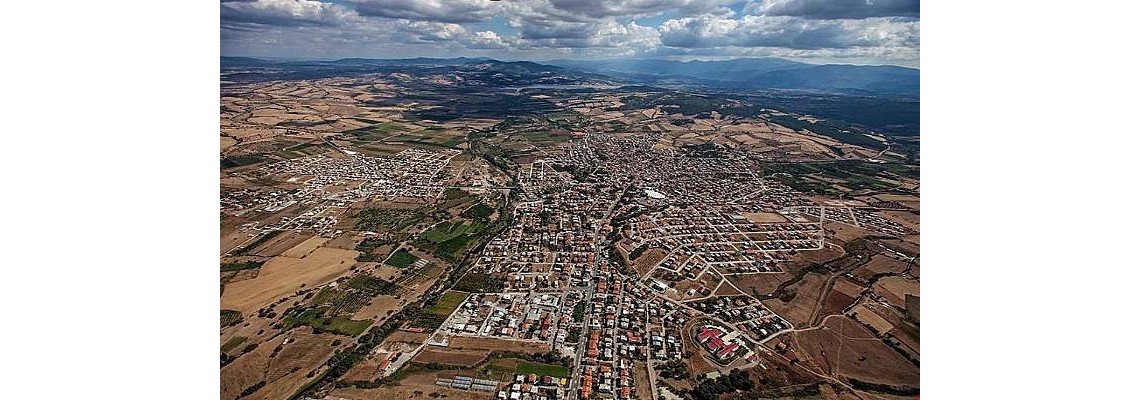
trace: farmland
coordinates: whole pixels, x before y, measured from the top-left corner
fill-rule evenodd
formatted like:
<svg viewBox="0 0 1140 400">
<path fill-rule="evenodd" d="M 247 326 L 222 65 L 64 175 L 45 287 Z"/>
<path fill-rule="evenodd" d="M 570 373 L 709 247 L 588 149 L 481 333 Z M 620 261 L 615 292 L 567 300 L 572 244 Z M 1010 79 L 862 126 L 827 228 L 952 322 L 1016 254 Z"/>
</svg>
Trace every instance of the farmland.
<svg viewBox="0 0 1140 400">
<path fill-rule="evenodd" d="M 401 249 L 393 253 L 385 262 L 385 264 L 400 268 L 406 267 L 419 260 L 419 258 L 411 254 L 407 250 Z"/>
</svg>

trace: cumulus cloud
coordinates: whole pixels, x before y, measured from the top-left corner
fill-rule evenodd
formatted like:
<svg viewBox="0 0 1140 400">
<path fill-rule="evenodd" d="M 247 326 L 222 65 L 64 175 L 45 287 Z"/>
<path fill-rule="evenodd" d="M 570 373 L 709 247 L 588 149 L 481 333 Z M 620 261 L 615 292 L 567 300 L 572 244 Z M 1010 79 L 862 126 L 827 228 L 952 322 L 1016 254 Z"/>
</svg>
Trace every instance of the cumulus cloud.
<svg viewBox="0 0 1140 400">
<path fill-rule="evenodd" d="M 255 1 L 227 1 L 221 3 L 221 19 L 223 26 L 230 24 L 250 24 L 280 26 L 333 26 L 342 24 L 358 17 L 355 11 L 333 3 L 326 3 L 314 0 L 257 0 Z"/>
<path fill-rule="evenodd" d="M 791 17 L 776 17 L 747 15 L 739 19 L 726 18 L 706 15 L 697 17 L 689 17 L 665 21 L 660 27 L 661 41 L 664 46 L 691 48 L 710 48 L 730 46 L 743 47 L 779 47 L 793 49 L 812 49 L 866 47 L 917 47 L 919 43 L 919 26 L 917 21 L 907 21 L 888 18 L 870 18 L 858 20 L 809 20 Z"/>
<path fill-rule="evenodd" d="M 918 60 L 919 28 L 917 1 L 899 0 L 759 0 L 746 3 L 740 15 L 725 6 L 741 0 L 506 0 L 499 2 L 485 0 L 245 0 L 221 0 L 223 55 L 269 55 L 295 57 L 397 57 L 478 55 L 507 58 L 541 59 L 560 57 L 689 57 L 706 59 L 769 56 L 819 60 L 852 60 L 861 63 L 887 62 L 913 65 Z M 663 15 L 671 19 L 646 26 L 643 18 Z"/>
<path fill-rule="evenodd" d="M 764 0 L 756 2 L 751 2 L 745 6 L 744 12 L 748 14 L 758 14 L 776 16 L 793 16 L 814 19 L 859 19 L 875 17 L 888 17 L 893 16 L 918 18 L 919 14 L 919 0 Z"/>
<path fill-rule="evenodd" d="M 486 21 L 493 17 L 499 7 L 496 2 L 485 0 L 349 0 L 361 15 L 387 18 L 454 23 L 460 23 Z"/>
<path fill-rule="evenodd" d="M 466 48 L 475 49 L 481 49 L 485 50 L 494 49 L 505 49 L 511 46 L 506 39 L 501 38 L 495 31 L 481 31 L 475 33 L 467 38 L 464 44 Z"/>
<path fill-rule="evenodd" d="M 395 23 L 401 33 L 405 33 L 409 40 L 404 41 L 409 43 L 420 42 L 444 42 L 456 40 L 467 36 L 468 32 L 465 28 L 457 24 L 422 21 L 412 21 L 402 20 Z"/>
<path fill-rule="evenodd" d="M 594 18 L 615 17 L 636 17 L 661 14 L 666 11 L 675 10 L 684 13 L 707 13 L 717 9 L 722 14 L 729 11 L 723 6 L 740 0 L 550 0 L 550 5 L 555 9 L 578 15 Z"/>
<path fill-rule="evenodd" d="M 607 21 L 594 24 L 572 25 L 568 27 L 553 28 L 536 34 L 532 31 L 528 34 L 526 29 L 533 29 L 533 26 L 521 28 L 519 37 L 515 44 L 521 48 L 605 49 L 610 52 L 616 48 L 623 48 L 623 53 L 611 53 L 615 56 L 620 54 L 629 55 L 655 47 L 660 43 L 659 36 L 656 29 L 640 26 L 633 22 L 622 24 L 615 21 Z"/>
</svg>

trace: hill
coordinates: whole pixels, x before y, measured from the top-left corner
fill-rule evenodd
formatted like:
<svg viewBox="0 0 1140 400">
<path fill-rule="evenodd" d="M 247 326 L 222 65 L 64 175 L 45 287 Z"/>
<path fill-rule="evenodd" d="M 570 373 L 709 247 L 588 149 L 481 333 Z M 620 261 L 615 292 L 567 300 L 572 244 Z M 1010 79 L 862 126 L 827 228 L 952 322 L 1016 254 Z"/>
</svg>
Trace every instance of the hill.
<svg viewBox="0 0 1140 400">
<path fill-rule="evenodd" d="M 651 84 L 676 83 L 749 89 L 786 89 L 819 91 L 836 93 L 879 96 L 908 96 L 917 97 L 919 93 L 919 70 L 894 66 L 864 66 L 835 64 L 817 65 L 776 58 L 748 58 L 723 61 L 619 60 L 551 60 L 549 64 L 585 71 L 612 75 L 637 82 Z"/>
</svg>

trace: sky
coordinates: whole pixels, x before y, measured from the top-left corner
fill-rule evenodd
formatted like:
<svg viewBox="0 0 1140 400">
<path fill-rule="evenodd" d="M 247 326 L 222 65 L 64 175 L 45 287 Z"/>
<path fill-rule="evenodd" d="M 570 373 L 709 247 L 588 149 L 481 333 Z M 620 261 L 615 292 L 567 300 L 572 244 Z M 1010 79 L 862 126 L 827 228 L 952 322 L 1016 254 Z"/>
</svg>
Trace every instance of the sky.
<svg viewBox="0 0 1140 400">
<path fill-rule="evenodd" d="M 221 0 L 221 55 L 302 59 L 448 57 L 488 57 L 505 60 L 649 58 L 679 60 L 718 60 L 751 57 L 778 57 L 813 63 L 919 66 L 919 0 L 425 0 Z"/>
</svg>

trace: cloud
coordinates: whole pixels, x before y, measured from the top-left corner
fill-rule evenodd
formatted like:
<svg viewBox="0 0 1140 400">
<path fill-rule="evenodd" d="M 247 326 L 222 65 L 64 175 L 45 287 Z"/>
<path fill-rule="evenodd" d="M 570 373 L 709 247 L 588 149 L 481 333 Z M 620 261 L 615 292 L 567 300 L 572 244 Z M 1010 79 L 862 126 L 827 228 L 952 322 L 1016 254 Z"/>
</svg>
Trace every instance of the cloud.
<svg viewBox="0 0 1140 400">
<path fill-rule="evenodd" d="M 383 58 L 481 56 L 515 59 L 646 57 L 716 58 L 769 56 L 817 60 L 847 60 L 858 63 L 890 63 L 914 65 L 918 60 L 919 28 L 916 3 L 909 12 L 911 2 L 899 0 L 871 0 L 819 2 L 812 0 L 756 0 L 745 4 L 740 15 L 725 6 L 742 0 L 506 0 L 499 2 L 479 0 L 221 0 L 222 54 L 235 55 L 336 58 L 341 57 L 379 57 Z M 662 23 L 646 22 L 648 16 L 664 16 Z"/>
<path fill-rule="evenodd" d="M 510 44 L 493 31 L 481 31 L 475 33 L 467 38 L 464 44 L 466 48 L 475 49 L 505 49 L 511 46 Z"/>
<path fill-rule="evenodd" d="M 685 13 L 707 13 L 717 10 L 719 15 L 729 11 L 724 6 L 740 0 L 549 0 L 552 8 L 572 14 L 593 18 L 616 17 L 639 17 L 659 14 L 668 11 L 675 10 Z"/>
<path fill-rule="evenodd" d="M 745 14 L 779 16 L 792 16 L 813 19 L 860 19 L 876 17 L 910 17 L 917 18 L 919 14 L 919 0 L 764 0 L 748 3 L 744 8 Z"/>
<path fill-rule="evenodd" d="M 408 40 L 403 41 L 407 43 L 424 42 L 444 42 L 456 40 L 467 36 L 468 32 L 465 28 L 457 24 L 422 21 L 414 21 L 400 20 L 396 24 L 400 32 L 406 34 Z"/>
<path fill-rule="evenodd" d="M 423 21 L 429 21 L 453 23 L 463 23 L 487 21 L 492 18 L 500 6 L 488 0 L 349 0 L 360 14 L 366 16 Z"/>
<path fill-rule="evenodd" d="M 661 41 L 664 46 L 687 48 L 710 48 L 731 46 L 740 47 L 777 47 L 803 50 L 837 48 L 866 47 L 919 47 L 919 26 L 917 21 L 907 21 L 890 18 L 870 18 L 858 20 L 809 20 L 792 17 L 744 15 L 740 20 L 706 15 L 697 17 L 689 17 L 664 21 L 660 27 Z"/>
<path fill-rule="evenodd" d="M 359 17 L 354 11 L 336 4 L 322 2 L 314 0 L 256 0 L 254 1 L 226 1 L 221 3 L 221 21 L 223 26 L 249 24 L 291 27 L 304 26 L 334 26 L 343 24 Z"/>
</svg>

